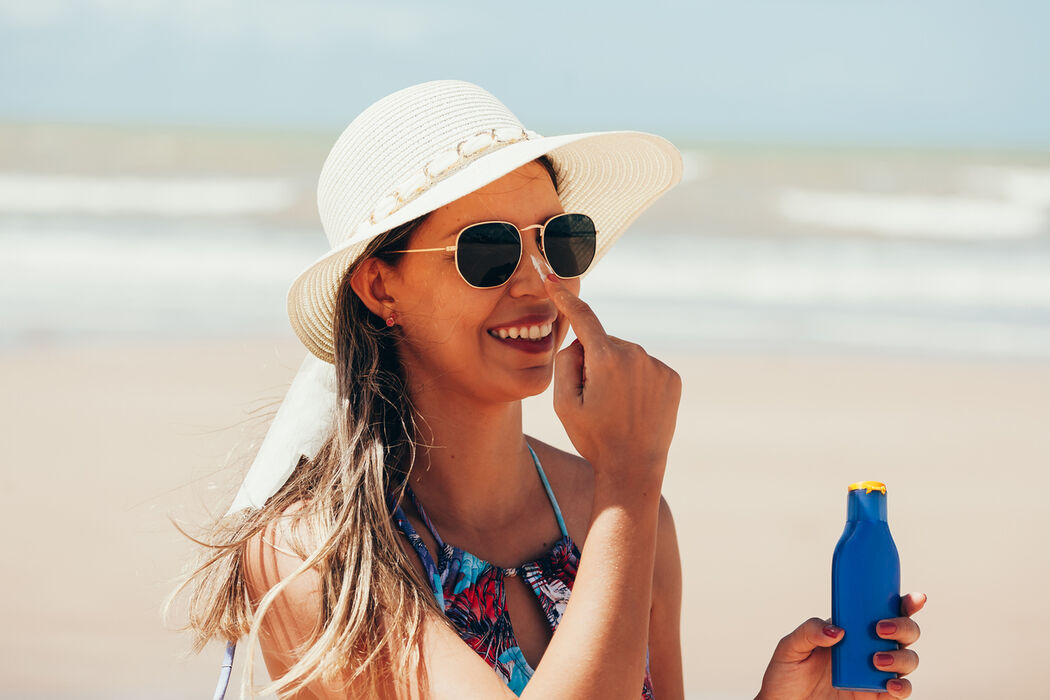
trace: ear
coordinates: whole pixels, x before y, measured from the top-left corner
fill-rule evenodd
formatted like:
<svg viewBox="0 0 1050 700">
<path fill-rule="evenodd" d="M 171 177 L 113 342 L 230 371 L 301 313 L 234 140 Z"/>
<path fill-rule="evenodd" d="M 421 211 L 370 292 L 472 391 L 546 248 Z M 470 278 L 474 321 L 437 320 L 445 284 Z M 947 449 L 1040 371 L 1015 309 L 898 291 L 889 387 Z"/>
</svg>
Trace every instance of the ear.
<svg viewBox="0 0 1050 700">
<path fill-rule="evenodd" d="M 395 275 L 395 268 L 375 258 L 366 258 L 358 267 L 353 274 L 350 281 L 352 289 L 363 302 L 369 310 L 381 319 L 385 319 L 393 310 L 395 300 L 388 291 L 388 284 Z"/>
</svg>

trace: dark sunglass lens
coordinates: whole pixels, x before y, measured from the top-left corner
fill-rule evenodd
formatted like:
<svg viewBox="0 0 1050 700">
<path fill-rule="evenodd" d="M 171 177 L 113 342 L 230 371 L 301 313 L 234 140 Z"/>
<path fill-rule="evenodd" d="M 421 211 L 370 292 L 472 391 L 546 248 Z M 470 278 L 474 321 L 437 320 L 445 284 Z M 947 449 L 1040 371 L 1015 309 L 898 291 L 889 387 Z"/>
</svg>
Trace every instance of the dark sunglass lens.
<svg viewBox="0 0 1050 700">
<path fill-rule="evenodd" d="M 552 269 L 559 277 L 570 278 L 579 276 L 586 272 L 594 257 L 596 245 L 596 232 L 593 220 L 585 214 L 563 214 L 549 221 L 544 231 L 543 238 L 544 253 Z"/>
<path fill-rule="evenodd" d="M 456 257 L 459 271 L 467 282 L 476 287 L 495 287 L 504 283 L 512 276 L 519 262 L 521 253 L 521 244 L 518 229 L 506 222 L 486 222 L 473 225 L 463 230 L 459 238 Z"/>
</svg>

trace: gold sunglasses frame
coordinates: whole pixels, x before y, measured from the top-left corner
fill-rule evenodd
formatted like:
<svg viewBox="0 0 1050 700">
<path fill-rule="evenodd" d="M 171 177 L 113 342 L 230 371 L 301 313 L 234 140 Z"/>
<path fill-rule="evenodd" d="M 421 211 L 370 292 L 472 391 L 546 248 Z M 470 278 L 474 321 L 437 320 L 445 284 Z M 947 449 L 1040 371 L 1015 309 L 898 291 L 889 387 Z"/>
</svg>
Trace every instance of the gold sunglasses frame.
<svg viewBox="0 0 1050 700">
<path fill-rule="evenodd" d="M 519 228 L 509 221 L 491 220 L 472 223 L 462 228 L 456 235 L 456 241 L 455 245 L 433 248 L 388 251 L 392 254 L 407 253 L 442 252 L 454 252 L 456 272 L 467 285 L 475 289 L 497 289 L 507 284 L 513 276 L 514 272 L 503 282 L 498 285 L 481 287 L 471 284 L 463 275 L 460 269 L 458 258 L 459 239 L 466 230 L 476 226 L 493 223 L 509 225 L 519 231 L 519 256 L 514 267 L 515 272 L 520 264 L 524 251 L 523 235 L 525 231 L 533 229 L 540 229 L 540 235 L 539 248 L 544 260 L 553 273 L 561 279 L 567 280 L 579 278 L 589 270 L 594 260 L 593 256 L 586 269 L 581 274 L 565 277 L 557 274 L 547 257 L 543 242 L 545 231 L 550 222 L 561 217 L 572 215 L 585 216 L 590 221 L 595 232 L 595 240 L 598 233 L 593 220 L 590 216 L 581 212 L 562 212 L 549 218 L 542 224 L 535 224 Z"/>
</svg>

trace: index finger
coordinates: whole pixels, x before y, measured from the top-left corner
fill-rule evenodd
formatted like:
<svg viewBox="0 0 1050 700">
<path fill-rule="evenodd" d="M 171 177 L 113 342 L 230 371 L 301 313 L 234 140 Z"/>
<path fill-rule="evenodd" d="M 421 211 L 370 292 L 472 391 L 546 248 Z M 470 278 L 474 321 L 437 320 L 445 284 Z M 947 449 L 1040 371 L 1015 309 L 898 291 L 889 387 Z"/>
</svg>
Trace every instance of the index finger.
<svg viewBox="0 0 1050 700">
<path fill-rule="evenodd" d="M 544 283 L 549 296 L 560 313 L 566 317 L 579 340 L 585 349 L 608 342 L 608 336 L 599 320 L 587 303 L 582 300 L 568 289 L 557 276 L 552 273 L 546 276 Z"/>
</svg>

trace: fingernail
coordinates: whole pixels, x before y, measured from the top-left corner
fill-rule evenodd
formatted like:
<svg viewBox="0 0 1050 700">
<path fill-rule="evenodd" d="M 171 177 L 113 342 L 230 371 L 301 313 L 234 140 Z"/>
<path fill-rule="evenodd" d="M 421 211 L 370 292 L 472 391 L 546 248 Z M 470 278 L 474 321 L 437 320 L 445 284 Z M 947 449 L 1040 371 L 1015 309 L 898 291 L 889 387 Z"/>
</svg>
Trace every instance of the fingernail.
<svg viewBox="0 0 1050 700">
<path fill-rule="evenodd" d="M 903 684 L 899 681 L 895 680 L 891 680 L 887 682 L 887 689 L 895 691 L 899 691 L 903 689 Z"/>
<path fill-rule="evenodd" d="M 558 282 L 561 280 L 552 272 L 547 274 L 547 279 L 552 282 Z"/>
<path fill-rule="evenodd" d="M 827 636 L 832 638 L 837 637 L 842 629 L 830 624 L 823 627 L 823 633 Z"/>
<path fill-rule="evenodd" d="M 891 622 L 879 622 L 877 625 L 877 629 L 878 633 L 883 634 L 892 634 L 896 632 L 897 628 L 896 624 Z"/>
<path fill-rule="evenodd" d="M 893 663 L 893 656 L 889 654 L 881 653 L 875 655 L 875 661 L 876 665 L 881 666 L 887 666 Z"/>
</svg>

